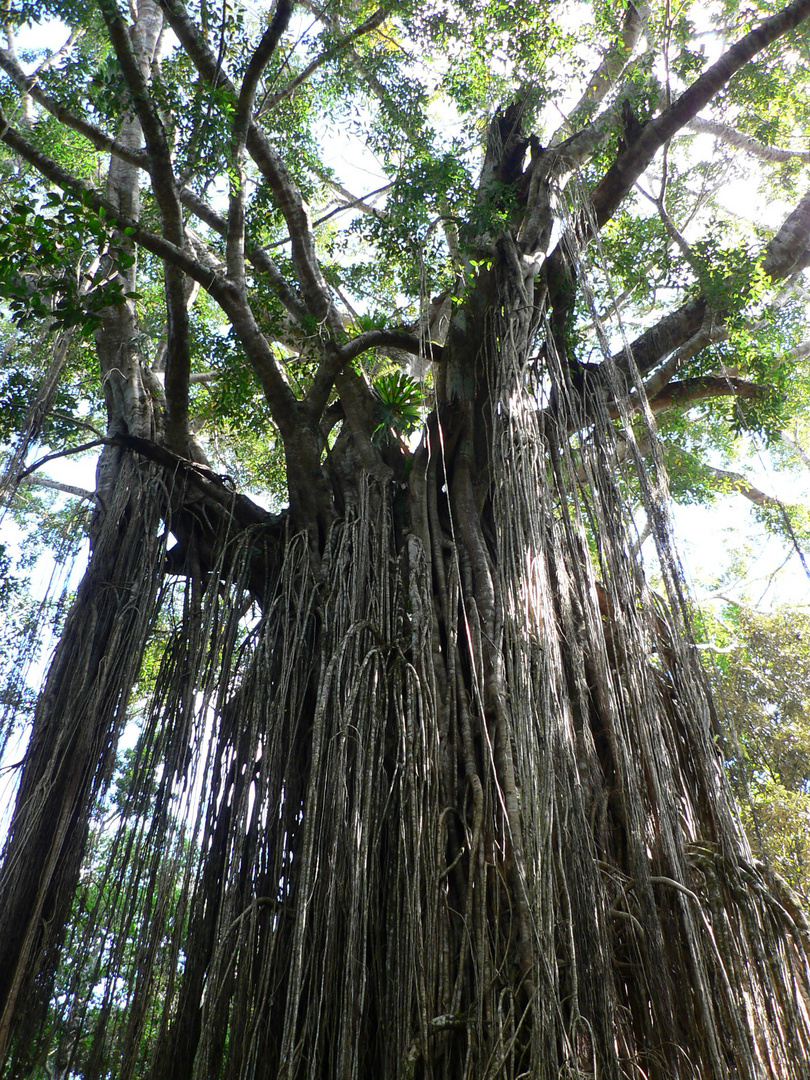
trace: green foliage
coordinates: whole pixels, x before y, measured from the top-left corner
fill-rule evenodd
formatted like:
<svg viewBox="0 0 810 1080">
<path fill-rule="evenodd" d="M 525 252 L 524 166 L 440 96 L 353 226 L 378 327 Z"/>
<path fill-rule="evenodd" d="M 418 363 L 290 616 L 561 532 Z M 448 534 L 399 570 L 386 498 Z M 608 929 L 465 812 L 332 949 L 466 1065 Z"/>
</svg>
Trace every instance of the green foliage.
<svg viewBox="0 0 810 1080">
<path fill-rule="evenodd" d="M 475 195 L 485 132 L 495 109 L 522 93 L 527 127 L 544 139 L 566 121 L 563 114 L 604 56 L 618 57 L 623 12 L 605 0 L 571 9 L 547 0 L 403 1 L 381 29 L 354 40 L 351 52 L 334 48 L 375 6 L 354 1 L 329 5 L 328 18 L 303 20 L 272 57 L 258 89 L 260 123 L 310 204 L 314 220 L 334 210 L 332 179 L 346 184 L 341 158 L 357 153 L 360 169 L 375 163 L 391 185 L 372 213 L 346 213 L 329 219 L 315 231 L 324 274 L 337 293 L 354 306 L 347 324 L 370 329 L 414 321 L 432 294 L 462 295 L 488 263 L 474 243 L 511 224 L 516 192 L 492 188 L 485 199 Z M 692 291 L 702 291 L 728 320 L 729 338 L 692 360 L 685 377 L 732 369 L 764 387 L 754 400 L 704 402 L 683 421 L 675 414 L 660 418 L 675 495 L 685 501 L 708 500 L 712 481 L 699 462 L 712 448 L 732 459 L 735 435 L 754 430 L 772 440 L 797 414 L 808 372 L 785 367 L 783 353 L 804 335 L 805 315 L 787 327 L 783 311 L 766 312 L 767 286 L 758 260 L 766 233 L 737 223 L 714 194 L 725 180 L 751 175 L 785 198 L 803 175 L 801 162 L 750 169 L 741 153 L 718 144 L 713 154 L 695 152 L 695 136 L 682 129 L 668 148 L 666 179 L 657 161 L 640 181 L 653 196 L 665 189 L 667 210 L 679 228 L 695 222 L 688 263 L 648 200 L 632 197 L 601 233 L 605 275 L 594 286 L 597 308 L 609 312 L 613 293 L 622 296 L 623 331 L 632 337 Z M 93 377 L 93 357 L 81 347 L 97 327 L 100 309 L 127 299 L 113 271 L 133 268 L 129 243 L 73 197 L 35 187 L 27 171 L 7 155 L 0 163 L 7 180 L 0 197 L 0 298 L 27 338 L 39 321 L 79 330 L 47 434 L 57 445 L 75 435 L 77 419 L 95 420 L 101 396 Z M 213 376 L 193 389 L 191 407 L 198 433 L 213 457 L 258 490 L 269 477 L 275 488 L 284 481 L 277 438 L 258 387 L 213 306 L 198 297 L 192 312 L 193 371 Z M 178 176 L 205 199 L 223 188 L 234 104 L 228 90 L 208 88 L 183 50 L 166 44 L 150 88 L 172 142 Z M 622 94 L 641 123 L 701 72 L 717 47 L 710 16 L 701 5 L 653 3 L 640 46 L 602 101 L 583 104 L 575 126 Z M 114 134 L 129 100 L 99 12 L 70 0 L 44 0 L 14 8 L 11 23 L 58 18 L 85 31 L 64 59 L 39 73 L 42 89 Z M 796 133 L 806 129 L 808 106 L 801 62 L 808 45 L 800 36 L 790 50 L 775 46 L 738 75 L 711 105 L 711 114 L 764 141 L 796 145 Z M 218 10 L 203 2 L 189 4 L 189 13 L 222 52 L 229 75 L 238 83 L 265 22 L 266 11 L 237 4 Z M 258 273 L 250 283 L 261 328 L 283 355 L 290 383 L 301 391 L 310 384 L 313 363 L 307 344 L 323 330 L 313 318 L 291 343 L 289 324 L 272 289 Z M 271 192 L 250 165 L 247 212 L 249 240 L 266 244 L 283 274 L 294 280 L 285 222 Z M 80 137 L 39 108 L 26 136 L 79 176 L 99 184 L 105 165 Z M 158 355 L 165 320 L 159 259 L 141 255 L 137 304 L 145 362 Z M 10 439 L 47 363 L 45 351 L 4 373 L 0 388 L 0 438 Z M 570 347 L 583 359 L 600 359 L 589 311 L 580 303 L 567 327 Z M 729 39 L 778 6 L 758 0 L 744 6 L 729 1 L 718 16 Z M 600 181 L 625 133 L 619 120 L 579 176 L 586 188 Z M 308 64 L 330 55 L 294 93 L 274 99 Z M 379 424 L 402 434 L 415 418 L 385 413 Z M 143 194 L 143 220 L 158 230 L 157 209 L 148 188 Z M 224 256 L 222 240 L 195 223 L 215 258 Z M 91 283 L 81 278 L 91 258 L 103 254 L 100 270 Z M 3 84 L 4 101 L 13 109 L 18 92 Z M 461 244 L 461 259 L 447 238 L 453 228 Z M 31 63 L 43 59 L 43 50 L 31 49 Z"/>
<path fill-rule="evenodd" d="M 792 885 L 810 897 L 810 614 L 804 609 L 785 607 L 764 615 L 741 606 L 726 607 L 721 621 L 704 612 L 708 634 L 726 651 L 710 653 L 709 671 L 730 736 L 726 752 L 730 773 L 754 852 L 762 852 Z"/>
<path fill-rule="evenodd" d="M 713 309 L 730 317 L 752 308 L 763 298 L 770 282 L 762 267 L 758 248 L 749 243 L 730 245 L 722 227 L 718 225 L 715 229 L 708 229 L 703 237 L 692 245 L 692 255 L 698 275 L 699 290 Z"/>
<path fill-rule="evenodd" d="M 18 324 L 48 320 L 51 329 L 77 327 L 89 335 L 99 324 L 99 313 L 106 305 L 123 303 L 128 298 L 135 298 L 114 275 L 114 270 L 125 270 L 133 264 L 135 258 L 126 239 L 117 235 L 113 241 L 104 213 L 97 214 L 72 195 L 50 190 L 43 196 L 31 192 L 28 197 L 14 202 L 0 219 L 0 299 L 4 300 L 12 320 Z M 103 256 L 101 265 L 89 284 L 82 279 L 88 244 Z"/>
</svg>

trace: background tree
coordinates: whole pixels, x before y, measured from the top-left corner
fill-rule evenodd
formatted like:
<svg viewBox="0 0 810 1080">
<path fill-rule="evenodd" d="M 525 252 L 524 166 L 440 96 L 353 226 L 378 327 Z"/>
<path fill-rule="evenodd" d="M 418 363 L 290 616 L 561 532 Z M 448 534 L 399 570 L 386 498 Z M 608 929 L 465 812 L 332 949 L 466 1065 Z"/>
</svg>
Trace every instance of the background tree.
<svg viewBox="0 0 810 1080">
<path fill-rule="evenodd" d="M 19 432 L 6 473 L 7 491 L 29 475 L 28 451 L 45 440 L 76 447 L 70 426 L 104 428 L 89 530 L 92 552 L 34 711 L 0 878 L 0 1042 L 10 1075 L 155 1076 L 804 1076 L 810 1050 L 805 922 L 779 881 L 753 862 L 734 813 L 715 742 L 720 733 L 694 653 L 668 524 L 665 468 L 653 414 L 715 401 L 703 431 L 728 401 L 765 432 L 786 426 L 782 385 L 805 357 L 799 275 L 810 262 L 810 214 L 804 145 L 808 0 L 782 6 L 718 4 L 711 26 L 690 21 L 690 8 L 520 3 L 274 5 L 269 11 L 145 0 L 126 12 L 103 0 L 91 10 L 60 0 L 36 7 L 71 28 L 65 48 L 30 67 L 14 43 L 28 9 L 8 14 L 0 136 L 6 149 L 0 281 L 25 359 L 6 384 L 8 429 Z M 775 229 L 735 224 L 717 193 L 746 153 L 793 203 Z M 348 132 L 378 159 L 386 181 L 369 195 L 349 189 L 327 154 L 330 124 Z M 629 514 L 638 502 L 654 531 L 667 605 L 646 587 Z M 137 726 L 137 742 L 121 776 L 120 750 Z M 274 513 L 255 502 L 258 487 L 275 491 Z M 33 406 L 19 409 L 24 386 L 37 385 Z M 121 810 L 103 816 L 116 789 Z"/>
<path fill-rule="evenodd" d="M 766 615 L 738 604 L 724 608 L 722 619 L 704 615 L 712 641 L 710 670 L 713 674 L 719 708 L 728 728 L 728 754 L 731 761 L 732 783 L 739 800 L 742 817 L 754 850 L 761 852 L 792 887 L 807 895 L 810 890 L 808 871 L 810 816 L 808 791 L 810 764 L 810 741 L 808 737 L 808 615 L 804 609 L 781 607 Z"/>
</svg>

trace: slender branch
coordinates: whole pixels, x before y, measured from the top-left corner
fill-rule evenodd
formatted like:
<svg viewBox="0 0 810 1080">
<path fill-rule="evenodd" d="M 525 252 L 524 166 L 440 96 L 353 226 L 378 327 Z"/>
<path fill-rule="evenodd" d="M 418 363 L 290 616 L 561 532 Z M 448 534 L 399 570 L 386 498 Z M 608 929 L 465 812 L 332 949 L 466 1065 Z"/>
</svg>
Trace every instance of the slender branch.
<svg viewBox="0 0 810 1080">
<path fill-rule="evenodd" d="M 40 458 L 31 465 L 18 474 L 17 481 L 18 483 L 23 481 L 40 468 L 51 461 L 65 457 L 87 452 L 98 447 L 108 445 L 113 441 L 108 438 L 100 438 L 83 444 L 60 451 L 53 452 Z"/>
<path fill-rule="evenodd" d="M 695 117 L 686 125 L 695 132 L 710 134 L 734 148 L 748 153 L 762 161 L 771 162 L 783 162 L 795 159 L 810 161 L 810 150 L 795 150 L 767 145 L 759 140 L 736 129 L 725 123 L 700 117 Z"/>
<path fill-rule="evenodd" d="M 148 156 L 145 150 L 134 150 L 110 136 L 95 125 L 74 113 L 40 88 L 31 77 L 26 75 L 5 51 L 0 50 L 0 68 L 5 70 L 22 93 L 30 93 L 33 99 L 64 125 L 84 137 L 100 152 L 108 153 L 149 173 L 150 167 Z M 301 299 L 291 287 L 275 264 L 261 247 L 248 247 L 245 254 L 255 269 L 263 273 L 285 307 L 299 322 L 306 316 L 306 309 Z M 224 238 L 227 234 L 227 222 L 190 188 L 182 187 L 179 192 L 180 202 L 193 214 Z"/>
<path fill-rule="evenodd" d="M 270 25 L 263 35 L 248 64 L 240 92 L 233 127 L 235 140 L 243 147 L 251 119 L 258 82 L 291 18 L 293 6 L 291 0 L 277 0 L 276 10 Z"/>
<path fill-rule="evenodd" d="M 742 495 L 757 506 L 778 508 L 783 509 L 783 505 L 780 500 L 763 492 L 757 488 L 742 474 L 735 472 L 724 470 L 701 461 L 699 466 L 713 478 L 721 489 L 733 491 Z"/>
<path fill-rule="evenodd" d="M 25 85 L 20 85 L 24 115 L 23 122 L 27 125 L 34 122 L 32 103 L 35 98 L 31 91 L 42 73 L 54 65 L 71 50 L 76 41 L 84 35 L 85 29 L 74 30 L 70 33 L 68 38 L 62 46 L 45 57 L 28 76 L 19 69 L 13 26 L 7 22 L 5 29 L 7 40 L 8 49 L 3 55 L 10 65 L 17 68 Z"/>
<path fill-rule="evenodd" d="M 665 358 L 670 357 L 645 385 L 648 398 L 655 398 L 683 364 L 708 344 L 721 340 L 727 336 L 724 313 L 716 311 L 710 313 L 706 298 L 701 296 L 684 304 L 634 340 L 629 346 L 641 375 L 651 373 Z M 810 194 L 799 203 L 764 249 L 763 269 L 775 280 L 790 276 L 810 263 Z M 624 349 L 612 358 L 620 370 L 628 375 L 630 366 Z M 787 354 L 785 359 L 801 359 L 810 352 L 810 348 L 805 352 L 803 343 Z"/>
<path fill-rule="evenodd" d="M 781 440 L 789 449 L 801 462 L 806 468 L 810 469 L 810 456 L 807 452 L 796 439 L 789 435 L 786 431 L 781 431 L 780 436 Z"/>
<path fill-rule="evenodd" d="M 675 224 L 666 208 L 666 165 L 665 165 L 660 194 L 657 197 L 646 191 L 638 181 L 635 186 L 642 196 L 654 204 L 657 210 L 662 223 L 667 234 L 680 251 L 687 263 L 699 278 L 699 266 L 686 240 Z"/>
<path fill-rule="evenodd" d="M 281 90 L 265 97 L 257 113 L 257 118 L 263 116 L 281 102 L 289 97 L 322 66 L 337 56 L 361 37 L 380 26 L 387 19 L 393 5 L 389 4 L 381 7 L 364 22 L 335 42 L 316 58 Z"/>
<path fill-rule="evenodd" d="M 646 169 L 657 151 L 704 108 L 733 75 L 771 43 L 793 30 L 810 14 L 810 0 L 795 0 L 781 12 L 765 20 L 733 46 L 714 64 L 709 67 L 673 104 L 645 126 L 636 140 L 623 150 L 592 193 L 597 229 L 601 227 L 615 212 L 630 189 Z"/>
<path fill-rule="evenodd" d="M 417 145 L 420 139 L 411 122 L 374 73 L 370 71 L 362 56 L 351 46 L 348 50 L 349 58 L 365 81 L 371 92 L 383 106 L 400 129 L 411 142 Z M 450 254 L 457 271 L 471 269 L 468 256 L 462 251 L 457 227 L 446 198 L 439 195 L 437 199 L 441 222 Z M 335 30 L 339 30 L 339 19 L 330 9 L 331 5 L 323 5 L 304 0 L 304 6 L 329 27 Z"/>
<path fill-rule="evenodd" d="M 139 222 L 126 216 L 108 199 L 103 196 L 88 182 L 75 176 L 50 157 L 42 152 L 10 125 L 4 114 L 0 110 L 0 139 L 11 149 L 57 186 L 78 196 L 86 206 L 109 219 L 119 230 L 124 231 L 137 243 L 159 257 L 172 262 L 203 285 L 217 299 L 227 283 L 195 260 L 185 251 L 163 237 L 141 226 Z"/>
<path fill-rule="evenodd" d="M 95 125 L 76 114 L 42 89 L 37 82 L 36 76 L 27 76 L 6 50 L 0 50 L 0 67 L 11 79 L 23 95 L 28 95 L 68 128 L 83 136 L 98 150 L 103 153 L 109 153 L 135 166 L 148 171 L 149 167 L 148 156 L 144 150 L 133 150 L 107 134 Z"/>
<path fill-rule="evenodd" d="M 340 318 L 332 302 L 328 287 L 320 270 L 307 208 L 299 190 L 283 163 L 255 122 L 251 122 L 247 131 L 246 146 L 267 183 L 286 222 L 291 240 L 293 262 L 308 313 L 337 336 L 341 331 Z M 172 28 L 199 73 L 214 88 L 223 87 L 237 100 L 235 88 L 205 39 L 189 16 L 181 0 L 161 0 Z"/>
<path fill-rule="evenodd" d="M 27 475 L 19 481 L 28 485 L 40 487 L 71 495 L 89 501 L 96 501 L 96 496 L 92 491 L 76 486 L 63 483 L 49 478 L 32 475 Z"/>
<path fill-rule="evenodd" d="M 290 284 L 270 257 L 266 248 L 258 246 L 246 246 L 246 257 L 256 269 L 265 275 L 270 285 L 284 306 L 299 323 L 307 317 L 307 310 L 301 296 Z M 190 189 L 183 187 L 180 192 L 181 202 L 213 231 L 224 238 L 227 236 L 228 224 L 226 218 L 219 214 Z"/>
<path fill-rule="evenodd" d="M 368 215 L 381 215 L 380 211 L 366 203 L 369 198 L 387 191 L 392 187 L 393 183 L 387 183 L 361 197 L 354 197 L 339 185 L 329 181 L 332 186 L 341 193 L 345 192 L 348 201 L 338 205 L 312 223 L 313 230 L 339 214 L 355 208 Z M 268 249 L 284 246 L 289 243 L 291 239 L 289 235 L 268 245 Z"/>
<path fill-rule="evenodd" d="M 76 42 L 86 34 L 86 28 L 72 29 L 64 44 L 44 58 L 33 70 L 32 75 L 37 77 L 53 66 L 61 59 L 68 54 Z"/>
</svg>

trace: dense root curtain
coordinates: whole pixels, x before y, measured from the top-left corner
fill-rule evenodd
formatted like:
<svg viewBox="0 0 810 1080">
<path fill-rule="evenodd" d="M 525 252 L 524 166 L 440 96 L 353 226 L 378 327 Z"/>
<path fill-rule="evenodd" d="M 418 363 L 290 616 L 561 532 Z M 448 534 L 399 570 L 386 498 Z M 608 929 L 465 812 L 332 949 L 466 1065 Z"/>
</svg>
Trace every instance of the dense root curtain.
<svg viewBox="0 0 810 1080">
<path fill-rule="evenodd" d="M 610 419 L 604 393 L 574 393 L 543 304 L 533 296 L 533 270 L 507 235 L 499 241 L 469 367 L 477 372 L 472 394 L 449 399 L 429 420 L 422 444 L 396 483 L 358 470 L 341 487 L 341 511 L 315 564 L 309 537 L 259 523 L 223 541 L 214 571 L 185 566 L 186 580 L 163 597 L 162 658 L 149 699 L 130 703 L 139 738 L 110 805 L 91 822 L 90 809 L 110 790 L 112 751 L 158 600 L 159 518 L 178 504 L 132 463 L 131 489 L 108 548 L 99 542 L 72 618 L 81 630 L 98 608 L 94 632 L 62 643 L 41 705 L 6 861 L 18 889 L 13 849 L 22 830 L 66 829 L 83 868 L 74 896 L 59 893 L 60 853 L 46 878 L 27 885 L 34 903 L 74 904 L 52 986 L 44 905 L 13 986 L 43 1009 L 17 1015 L 8 1074 L 130 1078 L 511 1077 L 794 1078 L 805 1077 L 809 1055 L 807 925 L 788 892 L 754 861 L 740 834 L 724 780 L 719 733 L 686 626 L 660 473 L 634 466 L 632 418 Z M 626 493 L 636 489 L 655 529 L 667 602 L 649 591 L 634 546 Z M 109 595 L 104 558 L 129 559 Z M 606 350 L 603 378 L 616 383 L 610 400 L 621 400 L 620 376 Z M 58 803 L 47 802 L 50 776 L 69 768 Z M 530 355 L 538 331 L 546 341 L 542 370 Z M 567 252 L 586 291 L 589 269 Z M 463 384 L 463 355 L 450 354 Z"/>
</svg>

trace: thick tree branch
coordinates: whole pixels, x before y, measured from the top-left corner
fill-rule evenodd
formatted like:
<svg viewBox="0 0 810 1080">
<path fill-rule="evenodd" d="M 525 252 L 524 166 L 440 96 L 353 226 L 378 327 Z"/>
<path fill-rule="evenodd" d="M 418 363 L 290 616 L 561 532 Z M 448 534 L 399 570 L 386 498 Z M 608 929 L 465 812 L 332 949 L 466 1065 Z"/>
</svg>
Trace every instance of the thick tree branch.
<svg viewBox="0 0 810 1080">
<path fill-rule="evenodd" d="M 443 347 L 431 341 L 424 341 L 406 331 L 382 329 L 365 332 L 327 353 L 321 363 L 305 398 L 306 405 L 312 416 L 320 417 L 326 407 L 334 380 L 343 374 L 344 378 L 342 394 L 346 392 L 347 384 L 351 383 L 350 392 L 353 399 L 363 413 L 367 414 L 371 403 L 364 391 L 358 376 L 351 378 L 346 370 L 350 362 L 372 348 L 387 348 L 401 350 L 415 356 L 424 356 L 435 362 L 441 362 Z"/>
<path fill-rule="evenodd" d="M 763 397 L 767 391 L 766 387 L 735 376 L 709 375 L 671 382 L 656 396 L 650 399 L 650 406 L 655 413 L 673 407 L 687 407 L 699 401 L 717 397 L 732 396 L 749 400 Z"/>
<path fill-rule="evenodd" d="M 106 23 L 110 39 L 132 95 L 132 100 L 144 133 L 153 191 L 161 213 L 164 235 L 178 246 L 182 246 L 182 215 L 174 181 L 169 144 L 165 129 L 151 96 L 148 86 L 144 59 L 135 56 L 127 27 L 112 0 L 102 0 L 100 7 Z"/>
<path fill-rule="evenodd" d="M 806 340 L 801 342 L 785 353 L 781 360 L 781 363 L 792 363 L 810 356 L 810 340 Z"/>
<path fill-rule="evenodd" d="M 228 225 L 226 244 L 226 261 L 229 278 L 241 289 L 245 289 L 244 249 L 245 245 L 245 187 L 244 156 L 258 82 L 289 22 L 292 12 L 292 3 L 288 0 L 277 0 L 276 10 L 269 26 L 263 35 L 248 64 L 241 86 L 233 118 L 231 133 L 230 190 Z"/>
<path fill-rule="evenodd" d="M 663 317 L 652 327 L 637 337 L 629 346 L 638 369 L 642 376 L 648 373 L 668 355 L 681 346 L 701 330 L 707 310 L 707 301 L 701 296 L 684 304 L 675 311 Z M 630 370 L 625 348 L 614 355 L 613 361 L 624 374 L 629 375 Z"/>
<path fill-rule="evenodd" d="M 654 400 L 660 395 L 671 380 L 683 366 L 687 362 L 715 340 L 717 335 L 724 337 L 725 331 L 722 324 L 710 325 L 704 323 L 698 331 L 671 354 L 663 364 L 654 371 L 650 377 L 644 384 L 645 394 L 649 400 Z"/>
<path fill-rule="evenodd" d="M 179 248 L 183 248 L 185 240 L 182 211 L 174 176 L 169 143 L 165 129 L 149 90 L 147 79 L 148 64 L 134 53 L 128 29 L 113 3 L 103 0 L 100 6 L 106 23 L 110 39 L 130 90 L 146 143 L 152 187 L 160 213 L 163 236 Z M 181 453 L 187 451 L 189 434 L 188 415 L 189 374 L 191 365 L 187 295 L 185 275 L 172 261 L 164 261 L 164 292 L 167 315 L 165 371 L 166 420 L 166 436 L 169 446 Z"/>
<path fill-rule="evenodd" d="M 246 496 L 233 491 L 222 478 L 206 467 L 194 463 L 149 440 L 126 435 L 122 435 L 106 442 L 136 452 L 162 466 L 170 476 L 180 475 L 208 498 L 222 507 L 237 524 L 243 527 L 277 521 L 277 517 L 256 504 Z"/>
<path fill-rule="evenodd" d="M 781 279 L 789 277 L 810 265 L 810 194 L 808 194 L 788 217 L 778 232 L 767 245 L 762 269 L 773 279 Z"/>
<path fill-rule="evenodd" d="M 85 498 L 94 499 L 95 495 L 80 488 L 76 488 L 43 478 L 34 477 L 35 472 L 49 462 L 68 456 L 87 452 L 100 446 L 118 446 L 135 452 L 162 466 L 170 476 L 181 475 L 203 494 L 222 507 L 243 527 L 279 520 L 247 497 L 237 493 L 227 486 L 223 479 L 208 468 L 193 462 L 150 440 L 126 434 L 102 438 L 75 447 L 43 456 L 17 476 L 17 483 L 36 483 Z"/>
<path fill-rule="evenodd" d="M 649 165 L 657 151 L 704 108 L 733 75 L 771 43 L 793 30 L 810 14 L 810 0 L 795 0 L 781 12 L 765 20 L 733 46 L 686 90 L 673 104 L 645 126 L 636 140 L 620 152 L 615 162 L 591 193 L 597 229 L 611 218 L 630 189 Z"/>
<path fill-rule="evenodd" d="M 551 166 L 547 171 L 552 172 L 559 177 L 584 164 L 600 149 L 604 146 L 610 135 L 620 125 L 622 108 L 632 92 L 632 84 L 628 83 L 619 93 L 615 101 L 608 107 L 592 122 L 559 144 L 554 149 L 554 156 Z"/>
<path fill-rule="evenodd" d="M 380 329 L 362 333 L 345 344 L 339 350 L 342 364 L 346 364 L 368 350 L 374 348 L 390 348 L 399 349 L 416 356 L 426 356 L 434 362 L 440 362 L 442 357 L 442 346 L 430 341 L 424 341 L 406 331 Z"/>
</svg>

